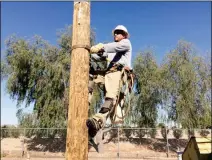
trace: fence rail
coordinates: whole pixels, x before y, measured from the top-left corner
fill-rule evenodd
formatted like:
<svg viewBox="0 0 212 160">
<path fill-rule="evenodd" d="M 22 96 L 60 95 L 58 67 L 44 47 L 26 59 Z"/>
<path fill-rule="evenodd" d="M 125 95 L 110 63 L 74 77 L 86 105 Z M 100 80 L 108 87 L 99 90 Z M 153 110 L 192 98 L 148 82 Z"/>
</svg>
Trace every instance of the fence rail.
<svg viewBox="0 0 212 160">
<path fill-rule="evenodd" d="M 112 130 L 119 130 L 122 135 L 122 131 L 123 132 L 128 136 L 132 136 L 128 134 L 132 134 L 133 137 L 133 135 L 137 133 L 135 132 L 140 132 L 142 138 L 149 138 L 147 137 L 154 138 L 162 138 L 166 139 L 169 138 L 184 139 L 188 139 L 192 136 L 199 136 L 203 137 L 207 136 L 211 134 L 211 129 L 181 129 L 175 128 L 177 129 L 161 128 L 124 128 L 118 127 L 116 128 L 106 128 L 102 131 L 106 133 Z M 16 138 L 17 138 L 22 135 L 23 136 L 30 138 L 32 136 L 36 136 L 48 138 L 61 138 L 57 136 L 62 136 L 66 135 L 66 133 L 67 129 L 65 128 L 1 128 L 1 138 L 11 137 Z"/>
</svg>

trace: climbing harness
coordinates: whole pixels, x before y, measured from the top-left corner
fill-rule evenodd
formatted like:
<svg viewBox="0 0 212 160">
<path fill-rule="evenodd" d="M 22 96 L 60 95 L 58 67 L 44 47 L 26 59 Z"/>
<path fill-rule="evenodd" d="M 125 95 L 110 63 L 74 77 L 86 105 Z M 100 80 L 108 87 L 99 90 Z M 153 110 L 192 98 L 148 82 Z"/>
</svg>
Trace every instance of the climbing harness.
<svg viewBox="0 0 212 160">
<path fill-rule="evenodd" d="M 134 82 L 135 75 L 131 69 L 123 65 L 118 63 L 114 63 L 112 67 L 108 70 L 97 70 L 98 73 L 96 73 L 97 74 L 105 74 L 117 71 L 121 71 L 121 77 L 119 85 L 119 92 L 117 96 L 116 102 L 109 114 L 110 115 L 110 119 L 112 124 L 123 123 L 124 118 L 129 114 L 130 108 L 131 99 Z M 120 116 L 117 112 L 118 107 L 117 109 L 118 106 L 120 110 L 121 108 L 121 114 Z M 112 63 L 107 57 L 105 60 Z M 128 104 L 125 108 L 126 103 L 128 103 Z M 94 75 L 95 73 L 95 71 L 94 70 Z M 119 119 L 119 121 L 116 120 Z M 126 113 L 123 113 L 124 112 Z"/>
</svg>

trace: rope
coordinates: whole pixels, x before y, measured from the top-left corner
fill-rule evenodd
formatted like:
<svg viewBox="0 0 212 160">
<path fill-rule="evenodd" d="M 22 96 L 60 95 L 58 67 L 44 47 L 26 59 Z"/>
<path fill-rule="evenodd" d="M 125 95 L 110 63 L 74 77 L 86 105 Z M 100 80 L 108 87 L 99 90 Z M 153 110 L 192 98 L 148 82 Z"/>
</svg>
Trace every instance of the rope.
<svg viewBox="0 0 212 160">
<path fill-rule="evenodd" d="M 126 111 L 124 116 L 122 111 L 122 117 L 120 117 L 117 113 L 117 108 L 119 101 L 120 97 L 120 93 L 122 85 L 122 81 L 120 84 L 119 88 L 119 92 L 118 96 L 117 101 L 113 109 L 113 111 L 115 111 L 113 118 L 115 116 L 114 120 L 112 117 L 111 122 L 114 124 L 116 124 L 115 119 L 116 117 L 123 120 L 128 114 L 130 110 L 131 97 L 129 91 L 128 81 L 126 81 L 125 85 L 126 87 L 125 92 L 127 89 L 127 92 L 126 97 L 123 99 L 125 104 L 125 98 L 128 96 L 129 97 L 127 110 Z M 131 74 L 131 79 L 132 83 L 131 86 L 133 86 L 133 79 Z M 124 67 L 121 74 L 121 75 L 123 74 L 125 70 L 124 71 Z"/>
<path fill-rule="evenodd" d="M 128 96 L 129 97 L 127 110 L 126 111 L 124 116 L 122 112 L 123 117 L 122 115 L 122 117 L 118 116 L 117 112 L 117 108 L 119 101 L 120 97 L 120 93 L 122 85 L 122 78 L 120 81 L 119 90 L 118 97 L 115 105 L 111 111 L 110 111 L 109 115 L 111 115 L 111 113 L 115 112 L 113 116 L 113 117 L 112 116 L 111 118 L 111 122 L 112 124 L 116 124 L 115 120 L 116 117 L 118 118 L 123 120 L 128 114 L 130 110 L 131 97 L 129 92 L 128 80 L 126 80 L 126 84 L 125 82 L 127 92 L 126 96 L 127 95 L 124 99 L 124 104 L 125 102 L 125 98 Z M 123 73 L 126 74 L 125 71 L 125 69 L 123 65 L 119 63 L 113 62 L 107 58 L 105 59 L 108 63 L 109 62 L 119 65 L 123 66 L 123 68 L 121 72 L 121 75 L 123 75 Z M 134 82 L 132 74 L 130 75 L 131 79 L 131 87 L 133 87 L 133 84 Z M 115 116 L 117 116 L 114 118 L 113 118 Z M 108 70 L 107 73 L 109 72 Z"/>
</svg>

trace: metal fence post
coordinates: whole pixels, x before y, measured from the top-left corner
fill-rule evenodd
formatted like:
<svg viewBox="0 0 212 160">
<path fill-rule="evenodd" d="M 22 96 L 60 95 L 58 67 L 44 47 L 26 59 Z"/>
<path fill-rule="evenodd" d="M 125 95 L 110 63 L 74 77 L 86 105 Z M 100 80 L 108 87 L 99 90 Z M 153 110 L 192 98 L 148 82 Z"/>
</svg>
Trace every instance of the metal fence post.
<svg viewBox="0 0 212 160">
<path fill-rule="evenodd" d="M 169 157 L 169 147 L 168 138 L 168 134 L 167 127 L 165 127 L 166 131 L 166 135 L 167 143 L 167 157 Z"/>
<path fill-rule="evenodd" d="M 119 126 L 118 129 L 118 151 L 117 155 L 119 159 L 120 155 L 119 150 L 120 152 L 119 147 Z"/>
</svg>

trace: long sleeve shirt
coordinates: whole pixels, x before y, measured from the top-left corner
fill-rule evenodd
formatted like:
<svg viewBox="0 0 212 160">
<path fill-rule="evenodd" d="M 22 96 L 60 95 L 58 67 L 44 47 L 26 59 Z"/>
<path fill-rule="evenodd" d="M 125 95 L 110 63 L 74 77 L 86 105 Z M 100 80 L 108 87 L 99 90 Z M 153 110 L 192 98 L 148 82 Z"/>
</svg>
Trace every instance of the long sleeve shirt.
<svg viewBox="0 0 212 160">
<path fill-rule="evenodd" d="M 113 63 L 121 64 L 130 68 L 131 68 L 131 62 L 132 52 L 132 48 L 131 43 L 129 39 L 122 39 L 121 41 L 117 42 L 113 42 L 105 44 L 103 44 L 104 46 L 104 50 L 103 57 L 107 57 L 109 61 L 108 60 L 107 67 L 109 68 L 113 66 L 115 64 Z M 98 56 L 94 54 L 91 56 L 95 59 L 98 59 Z"/>
</svg>

